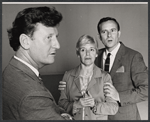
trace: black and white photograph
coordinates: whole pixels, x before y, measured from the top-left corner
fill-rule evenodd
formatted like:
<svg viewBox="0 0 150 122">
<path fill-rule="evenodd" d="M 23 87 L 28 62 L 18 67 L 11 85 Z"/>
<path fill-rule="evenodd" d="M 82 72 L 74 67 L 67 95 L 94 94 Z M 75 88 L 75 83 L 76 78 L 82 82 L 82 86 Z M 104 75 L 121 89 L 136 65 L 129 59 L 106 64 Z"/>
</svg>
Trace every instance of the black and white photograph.
<svg viewBox="0 0 150 122">
<path fill-rule="evenodd" d="M 1 95 L 2 107 L 2 120 L 148 120 L 148 33 L 148 2 L 2 2 L 2 91 Z"/>
</svg>

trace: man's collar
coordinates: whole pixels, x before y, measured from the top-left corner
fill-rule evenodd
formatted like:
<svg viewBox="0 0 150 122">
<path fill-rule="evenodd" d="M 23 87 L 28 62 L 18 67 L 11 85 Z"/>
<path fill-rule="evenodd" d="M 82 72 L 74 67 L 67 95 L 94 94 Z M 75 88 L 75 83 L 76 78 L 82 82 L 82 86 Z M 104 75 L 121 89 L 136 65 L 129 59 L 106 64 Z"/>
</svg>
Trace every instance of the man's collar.
<svg viewBox="0 0 150 122">
<path fill-rule="evenodd" d="M 39 71 L 31 65 L 23 60 L 14 55 L 14 58 L 26 65 L 39 77 Z"/>
<path fill-rule="evenodd" d="M 111 53 L 112 56 L 115 56 L 117 53 L 121 45 L 120 42 L 119 42 L 115 48 L 110 52 L 106 49 L 105 54 L 106 58 L 107 56 L 108 55 L 106 54 Z"/>
</svg>

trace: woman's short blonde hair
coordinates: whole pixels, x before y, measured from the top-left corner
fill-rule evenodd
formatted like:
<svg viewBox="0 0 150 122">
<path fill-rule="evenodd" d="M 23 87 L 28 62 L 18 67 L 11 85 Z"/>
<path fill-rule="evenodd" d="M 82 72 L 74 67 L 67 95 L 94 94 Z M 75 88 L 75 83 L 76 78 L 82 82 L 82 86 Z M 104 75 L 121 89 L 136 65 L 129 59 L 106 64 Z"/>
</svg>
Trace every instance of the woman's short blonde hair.
<svg viewBox="0 0 150 122">
<path fill-rule="evenodd" d="M 96 53 L 98 51 L 98 47 L 97 44 L 98 46 L 97 41 L 93 40 L 95 39 L 89 35 L 85 35 L 85 34 L 81 36 L 78 40 L 76 46 L 76 52 L 78 56 L 79 54 L 80 48 L 82 45 L 89 44 L 94 44 L 95 45 Z"/>
</svg>

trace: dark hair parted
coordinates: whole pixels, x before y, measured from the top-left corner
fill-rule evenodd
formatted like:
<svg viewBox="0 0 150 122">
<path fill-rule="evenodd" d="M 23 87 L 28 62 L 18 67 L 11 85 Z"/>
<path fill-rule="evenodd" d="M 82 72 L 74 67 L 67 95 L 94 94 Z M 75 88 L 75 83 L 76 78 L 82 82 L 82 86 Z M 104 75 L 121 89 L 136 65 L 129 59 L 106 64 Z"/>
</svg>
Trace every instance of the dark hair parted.
<svg viewBox="0 0 150 122">
<path fill-rule="evenodd" d="M 38 23 L 40 23 L 44 25 L 45 26 L 50 27 L 54 27 L 58 25 L 62 19 L 63 18 L 61 14 L 54 8 L 56 7 L 49 8 L 51 7 L 42 6 L 44 7 L 35 7 L 27 8 L 19 12 L 16 17 L 13 23 L 12 24 L 12 28 L 11 28 L 7 30 L 9 39 L 10 45 L 13 49 L 15 51 L 17 51 L 19 49 L 20 43 L 19 38 L 21 34 L 25 34 L 31 36 L 31 38 L 35 30 L 37 22 Z"/>
<path fill-rule="evenodd" d="M 100 22 L 99 20 L 97 27 L 99 35 L 100 33 L 100 26 L 103 22 L 110 21 L 110 20 L 115 22 L 117 26 L 118 31 L 120 31 L 120 26 L 116 19 L 111 17 L 105 17 L 101 19 L 100 18 Z"/>
</svg>

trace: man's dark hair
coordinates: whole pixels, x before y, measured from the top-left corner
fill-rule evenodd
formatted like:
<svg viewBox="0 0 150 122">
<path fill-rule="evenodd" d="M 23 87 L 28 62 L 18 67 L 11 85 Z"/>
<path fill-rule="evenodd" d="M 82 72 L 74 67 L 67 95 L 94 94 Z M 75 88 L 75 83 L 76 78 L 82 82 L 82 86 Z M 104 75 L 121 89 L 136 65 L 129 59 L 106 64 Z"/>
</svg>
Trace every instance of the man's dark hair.
<svg viewBox="0 0 150 122">
<path fill-rule="evenodd" d="M 110 20 L 115 22 L 117 26 L 118 31 L 120 31 L 120 26 L 116 19 L 111 17 L 106 17 L 101 19 L 100 18 L 100 22 L 99 20 L 97 27 L 99 35 L 100 33 L 100 26 L 102 23 Z"/>
<path fill-rule="evenodd" d="M 43 7 L 37 7 L 27 8 L 19 12 L 16 17 L 13 23 L 12 24 L 12 28 L 11 28 L 7 30 L 9 39 L 10 45 L 13 49 L 15 51 L 17 51 L 19 49 L 20 43 L 19 38 L 22 33 L 23 35 L 23 33 L 32 37 L 33 34 L 35 30 L 37 22 L 38 23 L 40 23 L 48 27 L 54 27 L 58 25 L 62 19 L 63 18 L 61 14 L 55 8 L 55 7 L 50 8 L 45 6 Z"/>
</svg>

